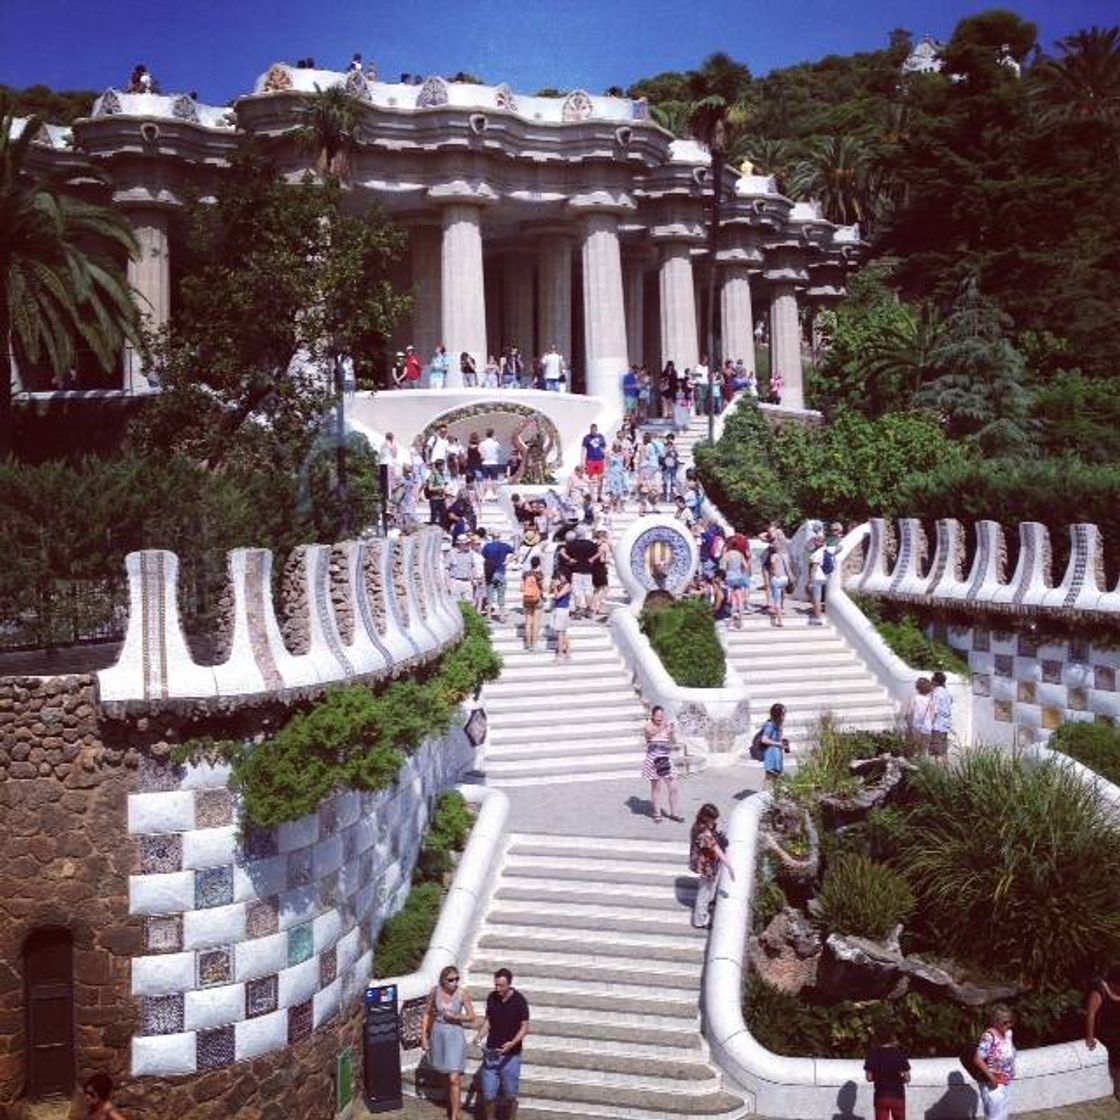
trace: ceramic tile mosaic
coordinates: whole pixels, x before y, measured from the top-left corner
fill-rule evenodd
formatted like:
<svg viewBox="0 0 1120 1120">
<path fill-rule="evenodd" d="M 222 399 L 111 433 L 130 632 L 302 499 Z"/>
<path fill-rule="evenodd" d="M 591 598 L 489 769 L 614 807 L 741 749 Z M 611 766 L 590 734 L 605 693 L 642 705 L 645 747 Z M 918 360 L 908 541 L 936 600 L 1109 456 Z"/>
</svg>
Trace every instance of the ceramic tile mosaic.
<svg viewBox="0 0 1120 1120">
<path fill-rule="evenodd" d="M 332 948 L 322 953 L 319 958 L 320 970 L 320 988 L 325 988 L 337 978 L 337 956 L 336 947 Z"/>
<path fill-rule="evenodd" d="M 343 861 L 349 863 L 357 857 L 358 831 L 353 828 L 349 828 L 341 833 L 342 845 Z"/>
<path fill-rule="evenodd" d="M 302 1041 L 311 1035 L 313 1016 L 313 1004 L 310 999 L 302 1003 L 288 1008 L 288 1040 L 290 1045 Z"/>
<path fill-rule="evenodd" d="M 972 649 L 982 652 L 989 652 L 991 647 L 990 638 L 990 631 L 983 628 L 975 628 L 972 633 Z"/>
<path fill-rule="evenodd" d="M 1088 662 L 1090 654 L 1090 645 L 1088 639 L 1078 637 L 1074 637 L 1069 639 L 1069 660 L 1072 662 Z"/>
<path fill-rule="evenodd" d="M 176 872 L 182 870 L 182 835 L 175 833 L 141 836 L 139 840 L 140 870 L 143 874 Z"/>
<path fill-rule="evenodd" d="M 1017 685 L 1017 700 L 1026 703 L 1035 703 L 1035 682 L 1031 681 L 1024 681 L 1020 680 Z"/>
<path fill-rule="evenodd" d="M 994 672 L 996 676 L 1009 677 L 1012 675 L 1013 665 L 1013 657 L 1009 654 L 996 654 L 994 657 Z"/>
<path fill-rule="evenodd" d="M 1098 665 L 1094 667 L 1094 687 L 1099 690 L 1106 691 L 1117 691 L 1117 672 L 1115 668 L 1108 666 Z"/>
<path fill-rule="evenodd" d="M 231 867 L 225 866 L 197 870 L 195 881 L 195 904 L 198 909 L 230 904 L 233 900 L 233 879 Z"/>
<path fill-rule="evenodd" d="M 198 1031 L 196 1036 L 197 1058 L 197 1066 L 200 1071 L 222 1068 L 234 1062 L 235 1048 L 235 1031 L 232 1025 Z"/>
<path fill-rule="evenodd" d="M 994 717 L 997 722 L 1011 722 L 1013 717 L 1013 703 L 1009 701 L 997 700 L 994 703 Z"/>
<path fill-rule="evenodd" d="M 977 696 L 986 697 L 991 695 L 991 676 L 987 674 L 975 674 L 972 678 L 972 693 Z"/>
<path fill-rule="evenodd" d="M 276 933 L 279 927 L 278 918 L 278 902 L 275 896 L 251 901 L 247 906 L 246 919 L 246 932 L 248 938 L 257 938 Z"/>
<path fill-rule="evenodd" d="M 1060 708 L 1052 707 L 1044 707 L 1042 711 L 1042 727 L 1047 730 L 1054 730 L 1061 726 L 1064 720 L 1063 712 Z"/>
<path fill-rule="evenodd" d="M 228 948 L 203 950 L 198 953 L 198 987 L 208 987 L 216 985 L 229 983 L 232 978 L 232 951 Z"/>
<path fill-rule="evenodd" d="M 250 1018 L 276 1011 L 278 1003 L 278 978 L 275 973 L 246 982 L 245 992 L 246 998 L 246 1017 Z"/>
<path fill-rule="evenodd" d="M 143 1000 L 143 1019 L 142 1034 L 147 1035 L 175 1034 L 184 1031 L 184 997 L 180 994 L 162 996 L 148 997 Z"/>
<path fill-rule="evenodd" d="M 319 882 L 319 892 L 320 906 L 324 908 L 332 908 L 338 905 L 340 894 L 338 886 L 339 876 L 336 870 Z"/>
<path fill-rule="evenodd" d="M 242 839 L 242 858 L 246 861 L 257 861 L 275 856 L 277 852 L 277 837 L 274 829 L 250 825 L 245 828 Z"/>
<path fill-rule="evenodd" d="M 179 789 L 180 782 L 185 772 L 185 768 L 162 759 L 158 759 L 148 754 L 142 754 L 138 771 L 137 792 L 167 792 Z"/>
<path fill-rule="evenodd" d="M 195 791 L 195 811 L 196 827 L 201 828 L 218 827 L 233 824 L 233 797 L 228 789 L 205 789 Z"/>
<path fill-rule="evenodd" d="M 1058 684 L 1062 683 L 1063 675 L 1063 663 L 1058 660 L 1047 660 L 1041 661 L 1041 670 L 1043 682 L 1048 683 Z"/>
<path fill-rule="evenodd" d="M 1018 634 L 1018 655 L 1022 657 L 1033 657 L 1037 656 L 1040 643 L 1036 636 L 1032 635 Z"/>
<path fill-rule="evenodd" d="M 308 885 L 312 879 L 312 862 L 313 854 L 311 848 L 303 848 L 288 853 L 288 887 L 292 889 Z"/>
<path fill-rule="evenodd" d="M 291 929 L 288 933 L 288 966 L 294 966 L 307 960 L 312 956 L 314 943 L 312 922 Z"/>
<path fill-rule="evenodd" d="M 183 927 L 181 915 L 150 917 L 145 920 L 145 952 L 150 953 L 165 953 L 181 951 L 183 943 Z"/>
<path fill-rule="evenodd" d="M 337 802 L 331 798 L 321 804 L 318 811 L 319 819 L 319 834 L 320 840 L 333 836 L 337 829 Z"/>
<path fill-rule="evenodd" d="M 1088 695 L 1087 690 L 1080 688 L 1070 688 L 1067 693 L 1067 704 L 1070 709 L 1076 711 L 1083 711 L 1088 710 Z"/>
</svg>

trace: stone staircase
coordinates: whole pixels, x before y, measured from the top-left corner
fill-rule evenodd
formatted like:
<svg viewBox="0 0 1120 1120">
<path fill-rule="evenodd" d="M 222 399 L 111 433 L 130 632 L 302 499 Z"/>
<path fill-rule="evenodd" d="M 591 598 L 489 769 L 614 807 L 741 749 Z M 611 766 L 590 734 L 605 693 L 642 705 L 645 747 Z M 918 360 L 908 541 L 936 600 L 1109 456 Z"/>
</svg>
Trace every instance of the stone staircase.
<svg viewBox="0 0 1120 1120">
<path fill-rule="evenodd" d="M 743 619 L 742 629 L 728 628 L 724 633 L 729 662 L 745 680 L 751 697 L 752 720 L 760 726 L 773 703 L 782 702 L 787 708 L 785 731 L 795 752 L 813 740 L 820 717 L 829 714 L 841 725 L 878 730 L 894 726 L 897 708 L 890 696 L 837 631 L 826 621 L 822 627 L 809 627 L 807 618 L 787 604 L 783 627 L 772 627 L 768 615 L 751 612 Z M 762 593 L 752 592 L 752 604 L 761 606 Z"/>
<path fill-rule="evenodd" d="M 725 1091 L 699 1029 L 698 997 L 706 937 L 688 922 L 696 881 L 687 869 L 687 841 L 671 841 L 585 839 L 572 836 L 512 834 L 467 969 L 471 994 L 481 1015 L 495 969 L 507 966 L 530 1005 L 532 1030 L 525 1047 L 519 1118 L 529 1120 L 632 1118 L 639 1120 L 674 1120 L 679 1117 L 708 1117 L 729 1120 L 746 1114 L 743 1099 Z"/>
</svg>

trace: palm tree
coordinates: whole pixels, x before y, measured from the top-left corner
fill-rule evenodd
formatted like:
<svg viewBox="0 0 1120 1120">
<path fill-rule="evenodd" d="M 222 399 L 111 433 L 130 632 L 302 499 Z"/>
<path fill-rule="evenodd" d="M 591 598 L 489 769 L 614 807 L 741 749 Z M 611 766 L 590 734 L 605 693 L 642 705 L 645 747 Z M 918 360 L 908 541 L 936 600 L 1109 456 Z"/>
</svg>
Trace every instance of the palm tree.
<svg viewBox="0 0 1120 1120">
<path fill-rule="evenodd" d="M 1061 59 L 1047 61 L 1042 70 L 1048 96 L 1053 105 L 1049 115 L 1063 121 L 1088 121 L 1110 124 L 1120 121 L 1120 27 L 1103 28 L 1094 27 L 1059 40 L 1058 44 L 1064 55 Z"/>
<path fill-rule="evenodd" d="M 790 176 L 799 158 L 799 149 L 795 142 L 785 138 L 780 139 L 752 136 L 741 136 L 729 152 L 729 159 L 734 162 L 744 159 L 750 160 L 757 172 L 774 178 L 779 192 L 786 193 Z"/>
<path fill-rule="evenodd" d="M 680 139 L 689 135 L 689 119 L 691 108 L 689 102 L 677 101 L 666 101 L 650 105 L 651 116 L 657 124 Z"/>
<path fill-rule="evenodd" d="M 872 154 L 867 144 L 854 135 L 818 137 L 810 142 L 804 156 L 795 166 L 790 177 L 790 188 L 795 196 L 818 198 L 828 219 L 843 225 L 867 221 L 873 216 L 876 188 Z"/>
<path fill-rule="evenodd" d="M 122 256 L 135 255 L 140 251 L 127 220 L 117 212 L 85 202 L 64 191 L 67 183 L 53 184 L 37 177 L 25 167 L 29 150 L 43 123 L 38 116 L 25 121 L 20 131 L 7 101 L 0 104 L 0 460 L 10 454 L 12 445 L 11 353 L 22 363 L 33 363 L 45 355 L 55 373 L 63 373 L 73 364 L 76 342 L 82 340 L 105 367 L 111 364 L 124 340 L 143 347 L 138 311 L 119 261 Z"/>
<path fill-rule="evenodd" d="M 705 60 L 700 69 L 689 74 L 687 83 L 690 103 L 688 118 L 690 133 L 708 148 L 711 158 L 711 197 L 708 227 L 708 294 L 705 331 L 709 361 L 720 361 L 721 342 L 717 327 L 718 319 L 715 313 L 716 275 L 716 256 L 719 246 L 724 174 L 728 152 L 739 134 L 754 118 L 757 112 L 757 100 L 751 85 L 752 79 L 748 66 L 734 61 L 727 53 L 717 52 Z M 712 418 L 709 414 L 709 437 L 711 437 Z"/>
<path fill-rule="evenodd" d="M 315 89 L 295 111 L 302 122 L 296 129 L 296 140 L 306 149 L 314 153 L 320 174 L 344 180 L 348 177 L 350 153 L 356 142 L 357 127 L 360 120 L 359 102 L 347 92 L 343 86 L 333 86 L 324 90 L 316 84 Z"/>
</svg>

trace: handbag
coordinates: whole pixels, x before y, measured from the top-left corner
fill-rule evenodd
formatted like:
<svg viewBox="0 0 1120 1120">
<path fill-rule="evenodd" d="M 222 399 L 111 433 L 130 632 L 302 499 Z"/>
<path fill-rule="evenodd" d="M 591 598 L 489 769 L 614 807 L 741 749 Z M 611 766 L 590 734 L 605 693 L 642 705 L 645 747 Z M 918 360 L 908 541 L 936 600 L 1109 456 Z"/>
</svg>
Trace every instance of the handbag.
<svg viewBox="0 0 1120 1120">
<path fill-rule="evenodd" d="M 672 773 L 672 765 L 668 756 L 664 755 L 657 755 L 653 761 L 654 771 L 658 777 L 665 778 L 670 777 Z"/>
</svg>

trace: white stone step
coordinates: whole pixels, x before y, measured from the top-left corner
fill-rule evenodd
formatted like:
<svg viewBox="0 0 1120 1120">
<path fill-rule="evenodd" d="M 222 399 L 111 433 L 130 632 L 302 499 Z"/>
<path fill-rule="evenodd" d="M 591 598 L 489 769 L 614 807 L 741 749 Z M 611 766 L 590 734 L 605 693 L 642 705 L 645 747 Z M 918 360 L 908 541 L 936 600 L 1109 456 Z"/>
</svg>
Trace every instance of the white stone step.
<svg viewBox="0 0 1120 1120">
<path fill-rule="evenodd" d="M 562 705 L 565 716 L 590 709 L 593 716 L 634 705 L 636 701 L 636 694 L 628 679 L 620 673 L 610 675 L 600 674 L 596 687 L 584 686 L 578 690 L 563 688 L 570 678 L 557 676 L 547 683 L 534 679 L 519 682 L 515 678 L 490 691 L 487 701 L 487 712 L 493 716 L 509 712 L 533 711 L 539 720 L 543 717 L 547 724 L 555 721 L 557 704 Z"/>
<path fill-rule="evenodd" d="M 516 962 L 506 962 L 515 975 L 517 988 L 526 994 L 532 1005 L 581 1007 L 587 1010 L 628 1010 L 633 1014 L 646 1013 L 696 1020 L 698 983 L 694 989 L 682 989 L 659 986 L 648 974 L 638 983 L 627 983 L 557 978 L 517 969 Z M 483 1004 L 492 987 L 488 978 L 482 977 L 480 984 L 470 983 L 471 998 Z"/>
<path fill-rule="evenodd" d="M 579 931 L 538 927 L 509 923 L 495 926 L 483 926 L 478 933 L 476 951 L 485 953 L 527 951 L 555 948 L 559 951 L 584 951 L 588 943 L 587 935 Z M 692 937 L 670 934 L 616 933 L 607 938 L 599 937 L 595 945 L 597 954 L 645 960 L 677 960 L 703 963 L 704 943 Z"/>
<path fill-rule="evenodd" d="M 636 754 L 598 752 L 574 760 L 572 756 L 561 757 L 523 758 L 508 759 L 500 755 L 488 753 L 485 768 L 490 784 L 499 784 L 510 778 L 552 777 L 565 780 L 579 780 L 580 775 L 603 779 L 608 774 L 639 776 L 643 756 Z"/>
<path fill-rule="evenodd" d="M 521 759 L 538 759 L 543 758 L 566 759 L 570 767 L 573 758 L 577 758 L 582 762 L 586 758 L 601 758 L 605 755 L 626 755 L 632 766 L 639 767 L 644 759 L 644 752 L 634 735 L 617 736 L 607 739 L 597 738 L 592 752 L 586 742 L 557 743 L 546 739 L 542 741 L 534 731 L 533 736 L 518 740 L 500 740 L 487 744 L 487 760 L 509 762 Z"/>
<path fill-rule="evenodd" d="M 470 967 L 486 976 L 515 959 L 518 977 L 527 972 L 556 981 L 575 981 L 601 985 L 633 986 L 635 990 L 643 990 L 651 983 L 650 970 L 647 962 L 586 953 L 521 950 L 513 955 L 489 952 L 480 947 L 472 958 Z M 699 986 L 702 962 L 659 961 L 656 971 L 656 984 L 666 989 L 685 990 L 694 998 Z"/>
<path fill-rule="evenodd" d="M 676 909 L 652 909 L 620 902 L 612 904 L 596 903 L 575 903 L 545 898 L 504 898 L 493 898 L 487 921 L 495 924 L 502 922 L 524 925 L 539 925 L 554 929 L 580 930 L 591 937 L 601 936 L 606 932 L 673 934 L 695 937 L 700 944 L 706 944 L 706 931 L 692 929 L 689 919 L 690 908 L 682 904 Z"/>
<path fill-rule="evenodd" d="M 527 854 L 519 851 L 507 851 L 503 869 L 503 876 L 536 875 L 547 875 L 568 881 L 580 879 L 591 884 L 613 881 L 623 882 L 634 881 L 634 876 L 644 876 L 644 881 L 661 883 L 671 888 L 675 880 L 682 873 L 689 874 L 686 866 L 666 861 L 640 862 L 634 860 L 556 855 Z"/>
<path fill-rule="evenodd" d="M 637 839 L 612 837 L 606 840 L 600 837 L 583 837 L 549 833 L 533 833 L 511 832 L 508 837 L 507 851 L 511 854 L 522 854 L 526 853 L 594 855 L 602 853 L 604 844 L 609 844 L 611 859 L 635 858 L 644 860 L 677 861 L 688 855 L 689 847 L 687 841 Z"/>
</svg>

